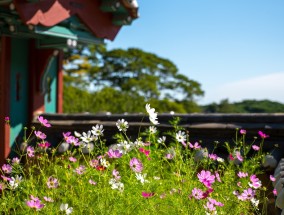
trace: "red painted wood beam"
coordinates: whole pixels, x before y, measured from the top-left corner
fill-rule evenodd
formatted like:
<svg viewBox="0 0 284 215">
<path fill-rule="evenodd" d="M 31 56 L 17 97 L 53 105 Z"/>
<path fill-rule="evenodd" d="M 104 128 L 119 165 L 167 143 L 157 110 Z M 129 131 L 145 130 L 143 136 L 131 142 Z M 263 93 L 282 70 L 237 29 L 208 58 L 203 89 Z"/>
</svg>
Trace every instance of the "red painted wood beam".
<svg viewBox="0 0 284 215">
<path fill-rule="evenodd" d="M 104 12 L 100 10 L 100 0 L 54 0 L 34 2 L 32 3 L 26 1 L 18 0 L 14 0 L 15 7 L 20 17 L 25 24 L 30 25 L 41 25 L 49 27 L 53 26 L 73 16 L 77 16 L 96 37 L 101 38 L 105 38 L 110 40 L 114 40 L 121 27 L 112 24 L 112 14 Z"/>
<path fill-rule="evenodd" d="M 5 116 L 9 116 L 10 94 L 10 72 L 11 50 L 11 39 L 7 37 L 1 36 L 0 43 L 1 43 L 0 62 L 1 62 L 0 67 L 0 166 L 4 163 L 10 152 L 10 126 L 4 122 L 4 120 Z"/>
</svg>

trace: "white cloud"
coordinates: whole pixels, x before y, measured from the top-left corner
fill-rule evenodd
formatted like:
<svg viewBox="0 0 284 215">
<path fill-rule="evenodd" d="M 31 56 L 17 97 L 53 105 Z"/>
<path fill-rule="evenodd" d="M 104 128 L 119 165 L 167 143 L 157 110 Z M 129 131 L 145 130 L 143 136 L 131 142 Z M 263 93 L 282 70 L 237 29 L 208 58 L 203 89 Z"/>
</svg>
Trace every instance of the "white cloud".
<svg viewBox="0 0 284 215">
<path fill-rule="evenodd" d="M 241 101 L 245 99 L 254 99 L 259 100 L 268 99 L 272 101 L 276 101 L 284 103 L 284 72 L 280 72 L 278 73 L 274 73 L 256 77 L 240 81 L 228 83 L 224 84 L 212 89 L 205 90 L 205 95 L 203 99 L 198 103 L 207 104 L 213 102 L 218 102 L 223 99 L 229 99 L 230 102 L 236 102 Z"/>
</svg>

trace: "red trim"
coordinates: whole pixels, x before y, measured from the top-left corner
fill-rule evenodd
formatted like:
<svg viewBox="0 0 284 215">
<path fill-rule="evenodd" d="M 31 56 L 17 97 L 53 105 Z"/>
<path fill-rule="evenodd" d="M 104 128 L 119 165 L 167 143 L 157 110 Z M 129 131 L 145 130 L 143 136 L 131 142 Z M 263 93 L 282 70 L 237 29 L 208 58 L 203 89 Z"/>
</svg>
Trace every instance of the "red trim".
<svg viewBox="0 0 284 215">
<path fill-rule="evenodd" d="M 57 113 L 62 113 L 63 111 L 63 56 L 64 54 L 62 50 L 59 51 L 58 60 L 58 65 L 57 82 Z"/>
<path fill-rule="evenodd" d="M 10 94 L 10 72 L 11 50 L 11 42 L 10 38 L 2 36 L 0 41 L 1 45 L 0 60 L 1 64 L 0 65 L 0 83 L 1 81 L 0 88 L 0 166 L 4 163 L 10 152 L 10 129 L 9 125 L 5 124 L 4 119 L 5 116 L 9 116 Z"/>
<path fill-rule="evenodd" d="M 31 120 L 35 114 L 36 115 L 45 111 L 44 104 L 44 96 L 40 90 L 41 79 L 44 73 L 49 61 L 52 56 L 55 50 L 51 49 L 37 49 L 35 44 L 35 40 L 32 41 L 30 48 L 30 58 L 29 67 L 30 65 L 29 79 L 31 82 L 29 91 L 31 96 L 30 107 L 29 109 L 30 111 L 29 115 Z"/>
<path fill-rule="evenodd" d="M 112 24 L 112 14 L 103 12 L 100 9 L 101 0 L 56 0 L 33 2 L 29 2 L 21 0 L 14 0 L 15 7 L 18 13 L 25 24 L 37 25 L 41 25 L 49 27 L 57 24 L 73 16 L 78 16 L 81 20 L 90 30 L 94 35 L 100 38 L 105 38 L 113 40 L 120 30 L 121 26 L 117 26 Z"/>
</svg>

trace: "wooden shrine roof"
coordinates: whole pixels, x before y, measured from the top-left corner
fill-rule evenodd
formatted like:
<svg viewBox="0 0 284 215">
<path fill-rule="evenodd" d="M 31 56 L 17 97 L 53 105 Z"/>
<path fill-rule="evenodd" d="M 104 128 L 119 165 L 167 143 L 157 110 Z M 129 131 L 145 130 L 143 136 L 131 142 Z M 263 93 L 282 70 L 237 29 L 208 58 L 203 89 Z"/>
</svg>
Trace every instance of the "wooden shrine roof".
<svg viewBox="0 0 284 215">
<path fill-rule="evenodd" d="M 123 25 L 128 25 L 132 23 L 132 21 L 138 17 L 138 5 L 136 0 L 4 0 L 0 0 L 0 27 L 3 33 L 18 33 L 26 36 L 30 35 L 32 38 L 34 34 L 43 34 L 56 37 L 61 37 L 62 35 L 66 38 L 70 37 L 74 34 L 79 36 L 74 39 L 80 40 L 80 35 L 88 35 L 88 38 L 106 39 L 113 40 L 116 36 Z M 49 29 L 50 30 L 57 33 L 48 34 Z M 2 30 L 6 26 L 7 29 Z M 87 41 L 86 37 L 82 36 Z"/>
</svg>

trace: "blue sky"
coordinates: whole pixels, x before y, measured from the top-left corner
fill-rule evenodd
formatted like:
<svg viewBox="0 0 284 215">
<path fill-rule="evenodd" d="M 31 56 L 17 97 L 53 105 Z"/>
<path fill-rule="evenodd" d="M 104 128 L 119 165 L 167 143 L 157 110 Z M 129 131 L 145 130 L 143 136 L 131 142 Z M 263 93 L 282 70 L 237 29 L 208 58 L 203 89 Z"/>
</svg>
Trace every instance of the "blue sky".
<svg viewBox="0 0 284 215">
<path fill-rule="evenodd" d="M 139 0 L 139 11 L 140 17 L 129 26 L 123 27 L 114 41 L 108 43 L 108 49 L 136 47 L 148 52 L 155 53 L 161 57 L 169 59 L 176 64 L 180 72 L 192 79 L 199 82 L 205 92 L 205 96 L 197 101 L 201 104 L 207 104 L 211 102 L 218 102 L 222 99 L 228 98 L 232 102 L 247 99 L 268 99 L 284 103 L 284 0 L 159 0 Z"/>
</svg>

